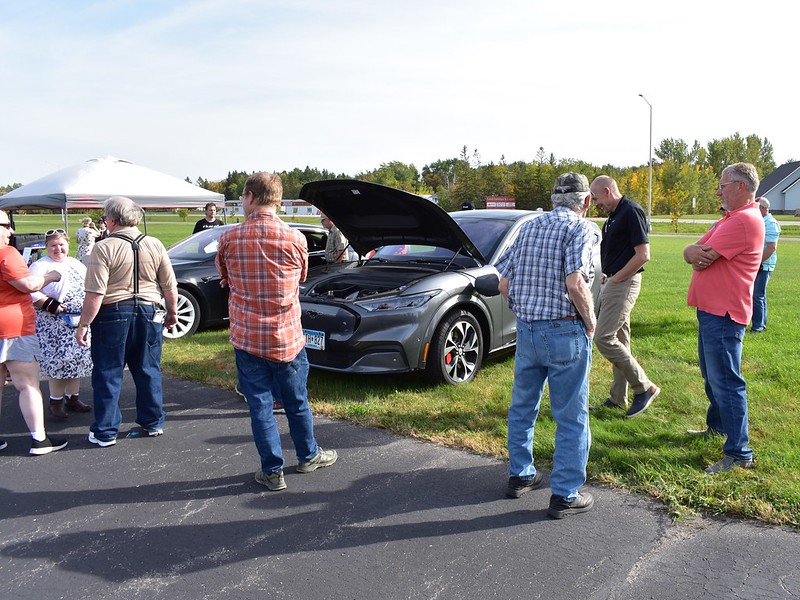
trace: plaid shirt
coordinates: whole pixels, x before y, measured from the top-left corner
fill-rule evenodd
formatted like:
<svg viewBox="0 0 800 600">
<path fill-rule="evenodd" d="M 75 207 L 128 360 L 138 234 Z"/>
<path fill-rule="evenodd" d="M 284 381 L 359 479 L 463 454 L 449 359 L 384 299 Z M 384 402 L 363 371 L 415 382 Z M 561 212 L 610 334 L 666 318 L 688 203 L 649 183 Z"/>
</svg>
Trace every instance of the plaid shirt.
<svg viewBox="0 0 800 600">
<path fill-rule="evenodd" d="M 594 278 L 593 249 L 598 242 L 598 236 L 590 223 L 568 208 L 558 207 L 551 211 L 525 224 L 514 243 L 501 257 L 496 266 L 500 274 L 509 280 L 509 306 L 516 316 L 524 321 L 552 320 L 576 315 L 577 311 L 570 299 L 566 285 L 566 276 L 579 271 L 587 282 Z"/>
<path fill-rule="evenodd" d="M 252 213 L 245 222 L 224 232 L 220 237 L 216 263 L 222 279 L 227 281 L 229 288 L 230 341 L 235 348 L 275 362 L 291 362 L 304 347 L 305 341 L 302 331 L 298 284 L 306 279 L 308 264 L 307 240 L 302 233 L 289 227 L 275 213 Z"/>
</svg>

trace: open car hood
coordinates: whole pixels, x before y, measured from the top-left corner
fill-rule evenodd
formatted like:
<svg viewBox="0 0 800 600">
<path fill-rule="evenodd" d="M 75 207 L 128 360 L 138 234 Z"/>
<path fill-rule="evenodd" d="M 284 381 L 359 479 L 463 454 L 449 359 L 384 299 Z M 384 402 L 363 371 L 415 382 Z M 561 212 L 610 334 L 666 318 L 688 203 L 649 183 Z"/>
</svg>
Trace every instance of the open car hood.
<svg viewBox="0 0 800 600">
<path fill-rule="evenodd" d="M 409 244 L 428 245 L 450 249 L 455 252 L 460 249 L 483 263 L 487 262 L 477 248 L 450 216 L 436 204 L 422 197 L 390 187 L 362 181 L 341 179 L 305 183 L 298 196 L 316 207 L 331 219 L 356 251 L 362 255 L 380 246 Z"/>
</svg>

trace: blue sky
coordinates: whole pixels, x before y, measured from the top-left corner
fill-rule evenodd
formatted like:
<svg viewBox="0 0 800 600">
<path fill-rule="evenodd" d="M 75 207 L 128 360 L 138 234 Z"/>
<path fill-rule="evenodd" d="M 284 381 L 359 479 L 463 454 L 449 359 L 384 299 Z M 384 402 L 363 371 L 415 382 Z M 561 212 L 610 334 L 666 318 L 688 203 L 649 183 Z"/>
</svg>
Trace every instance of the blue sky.
<svg viewBox="0 0 800 600">
<path fill-rule="evenodd" d="M 678 138 L 703 144 L 738 132 L 770 139 L 777 163 L 800 158 L 800 128 L 794 95 L 797 7 L 794 3 L 678 0 L 656 3 L 625 0 L 559 2 L 532 0 L 464 1 L 424 0 L 291 0 L 84 1 L 28 0 L 0 4 L 0 104 L 4 116 L 0 141 L 0 184 L 26 183 L 63 167 L 108 154 L 179 177 L 222 179 L 229 170 L 279 170 L 310 166 L 353 175 L 394 159 L 421 167 L 435 160 L 456 157 L 463 146 L 479 151 L 482 163 L 533 159 L 540 146 L 558 158 L 579 158 L 597 164 L 634 165 L 648 162 L 649 110 L 640 93 L 653 104 L 653 139 Z"/>
</svg>

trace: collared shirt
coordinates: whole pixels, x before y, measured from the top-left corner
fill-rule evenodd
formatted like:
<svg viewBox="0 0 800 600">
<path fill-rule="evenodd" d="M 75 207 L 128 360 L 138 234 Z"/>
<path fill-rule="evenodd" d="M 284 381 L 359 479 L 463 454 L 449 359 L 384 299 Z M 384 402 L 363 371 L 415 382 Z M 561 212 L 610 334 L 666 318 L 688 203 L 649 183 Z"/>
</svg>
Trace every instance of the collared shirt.
<svg viewBox="0 0 800 600">
<path fill-rule="evenodd" d="M 601 247 L 601 258 L 602 270 L 607 276 L 612 276 L 623 268 L 635 254 L 635 247 L 649 242 L 647 230 L 647 223 L 645 214 L 640 205 L 623 196 L 615 209 L 608 217 L 603 225 Z"/>
<path fill-rule="evenodd" d="M 119 226 L 111 236 L 98 242 L 89 256 L 89 261 L 85 283 L 85 291 L 104 295 L 102 304 L 105 305 L 133 298 L 134 294 L 133 268 L 134 260 L 133 250 L 130 241 L 112 236 L 121 234 L 135 240 L 141 233 L 137 227 L 125 227 Z M 139 243 L 139 298 L 147 302 L 160 302 L 163 291 L 177 288 L 177 283 L 169 257 L 162 242 L 155 237 L 145 236 Z"/>
<path fill-rule="evenodd" d="M 723 317 L 727 314 L 735 322 L 746 325 L 751 321 L 753 285 L 761 263 L 764 241 L 764 224 L 757 203 L 753 202 L 728 213 L 697 242 L 709 246 L 722 256 L 703 271 L 693 271 L 688 293 L 688 305 L 714 315 Z"/>
<path fill-rule="evenodd" d="M 516 316 L 524 321 L 551 320 L 576 315 L 577 311 L 569 296 L 566 285 L 566 277 L 578 271 L 588 283 L 594 277 L 593 248 L 598 242 L 598 234 L 591 224 L 569 208 L 558 207 L 553 210 L 525 224 L 514 243 L 502 256 L 496 266 L 500 274 L 509 281 L 509 306 Z"/>
<path fill-rule="evenodd" d="M 272 361 L 286 363 L 294 359 L 304 346 L 305 340 L 302 330 L 299 296 L 299 284 L 306 279 L 308 264 L 307 242 L 303 234 L 287 225 L 275 214 L 262 212 L 249 215 L 244 223 L 225 231 L 220 237 L 216 263 L 221 277 L 227 281 L 229 289 L 230 340 L 235 348 Z"/>
<path fill-rule="evenodd" d="M 781 227 L 775 218 L 768 212 L 763 218 L 765 229 L 765 247 L 767 243 L 777 243 L 781 232 Z M 761 270 L 774 271 L 777 260 L 777 249 L 767 260 L 762 263 Z"/>
<path fill-rule="evenodd" d="M 328 233 L 325 251 L 325 259 L 327 263 L 331 263 L 340 262 L 348 259 L 346 249 L 348 245 L 348 241 L 336 226 L 333 226 Z"/>
</svg>

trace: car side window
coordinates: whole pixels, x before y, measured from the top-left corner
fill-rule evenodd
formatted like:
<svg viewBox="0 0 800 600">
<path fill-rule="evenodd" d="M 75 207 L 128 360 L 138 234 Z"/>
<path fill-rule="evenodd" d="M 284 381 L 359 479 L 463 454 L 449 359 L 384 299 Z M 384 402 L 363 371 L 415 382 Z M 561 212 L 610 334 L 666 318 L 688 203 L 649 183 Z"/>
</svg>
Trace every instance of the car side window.
<svg viewBox="0 0 800 600">
<path fill-rule="evenodd" d="M 303 231 L 306 238 L 308 250 L 310 252 L 324 250 L 327 242 L 327 234 L 325 233 L 309 231 Z"/>
</svg>

